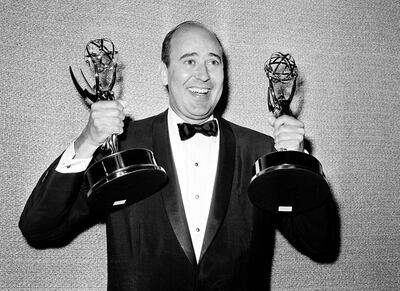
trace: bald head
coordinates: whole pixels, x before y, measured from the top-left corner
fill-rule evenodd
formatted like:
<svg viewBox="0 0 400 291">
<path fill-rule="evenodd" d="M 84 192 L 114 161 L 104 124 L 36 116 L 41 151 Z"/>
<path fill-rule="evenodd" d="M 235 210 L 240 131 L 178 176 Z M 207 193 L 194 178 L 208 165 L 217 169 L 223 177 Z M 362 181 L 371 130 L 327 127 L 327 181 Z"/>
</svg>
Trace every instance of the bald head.
<svg viewBox="0 0 400 291">
<path fill-rule="evenodd" d="M 160 66 L 160 72 L 162 83 L 168 88 L 170 108 L 181 118 L 186 122 L 199 124 L 207 120 L 212 114 L 221 96 L 223 90 L 224 72 L 223 49 L 217 37 L 202 24 L 195 22 L 186 22 L 179 25 L 170 32 L 166 37 L 163 46 L 162 62 Z"/>
<path fill-rule="evenodd" d="M 199 22 L 193 21 L 186 21 L 174 27 L 167 35 L 166 35 L 162 44 L 162 48 L 161 59 L 164 64 L 168 67 L 170 63 L 171 42 L 175 35 L 179 33 L 180 32 L 193 28 L 193 27 L 202 29 L 206 31 L 215 38 L 219 45 L 221 49 L 222 52 L 224 50 L 220 41 L 214 32 L 208 29 L 206 26 Z"/>
</svg>

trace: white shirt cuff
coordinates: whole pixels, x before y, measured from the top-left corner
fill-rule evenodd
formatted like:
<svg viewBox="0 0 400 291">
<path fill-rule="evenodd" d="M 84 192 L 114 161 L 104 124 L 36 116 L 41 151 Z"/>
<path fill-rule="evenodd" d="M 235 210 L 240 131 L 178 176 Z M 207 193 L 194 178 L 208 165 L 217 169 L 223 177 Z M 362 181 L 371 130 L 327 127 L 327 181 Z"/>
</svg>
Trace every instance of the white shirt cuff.
<svg viewBox="0 0 400 291">
<path fill-rule="evenodd" d="M 75 154 L 74 146 L 74 142 L 72 142 L 63 154 L 56 168 L 56 171 L 62 173 L 76 173 L 81 172 L 86 170 L 92 158 L 80 159 L 74 158 Z"/>
</svg>

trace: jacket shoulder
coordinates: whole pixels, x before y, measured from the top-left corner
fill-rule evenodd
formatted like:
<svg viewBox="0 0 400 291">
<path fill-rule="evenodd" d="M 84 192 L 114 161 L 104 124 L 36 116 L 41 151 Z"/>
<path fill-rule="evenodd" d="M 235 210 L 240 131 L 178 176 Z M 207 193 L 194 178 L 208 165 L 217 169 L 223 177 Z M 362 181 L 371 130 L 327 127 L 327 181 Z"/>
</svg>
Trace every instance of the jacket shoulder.
<svg viewBox="0 0 400 291">
<path fill-rule="evenodd" d="M 268 147 L 268 150 L 273 151 L 274 144 L 274 140 L 272 137 L 258 131 L 239 125 L 227 120 L 223 119 L 221 120 L 230 126 L 238 144 L 249 147 L 256 147 L 261 146 L 264 150 Z"/>
<path fill-rule="evenodd" d="M 135 120 L 129 118 L 125 122 L 124 129 L 124 133 L 119 136 L 119 141 L 122 149 L 131 148 L 141 148 L 143 147 L 151 149 L 152 147 L 153 127 L 155 122 L 166 122 L 166 111 L 157 115 L 151 116 L 143 119 Z"/>
</svg>

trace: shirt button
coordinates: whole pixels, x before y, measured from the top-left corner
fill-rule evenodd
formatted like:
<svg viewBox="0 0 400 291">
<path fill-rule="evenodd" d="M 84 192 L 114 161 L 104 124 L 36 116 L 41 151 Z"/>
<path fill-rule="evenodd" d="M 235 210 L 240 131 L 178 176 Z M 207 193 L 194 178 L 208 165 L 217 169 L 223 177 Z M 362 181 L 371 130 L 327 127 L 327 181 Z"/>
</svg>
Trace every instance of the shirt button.
<svg viewBox="0 0 400 291">
<path fill-rule="evenodd" d="M 195 232 L 200 232 L 200 229 L 198 228 L 194 229 L 197 231 Z"/>
<path fill-rule="evenodd" d="M 195 195 L 195 199 L 199 199 L 199 195 Z"/>
</svg>

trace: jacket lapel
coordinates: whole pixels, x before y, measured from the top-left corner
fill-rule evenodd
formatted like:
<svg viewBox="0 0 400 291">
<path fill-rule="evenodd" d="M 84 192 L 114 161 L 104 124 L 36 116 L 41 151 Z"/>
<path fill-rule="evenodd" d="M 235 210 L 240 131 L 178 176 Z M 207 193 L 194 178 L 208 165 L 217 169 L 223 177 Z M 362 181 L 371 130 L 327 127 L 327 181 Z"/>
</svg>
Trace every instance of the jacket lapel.
<svg viewBox="0 0 400 291">
<path fill-rule="evenodd" d="M 236 144 L 233 132 L 229 124 L 223 118 L 217 118 L 220 126 L 220 145 L 217 170 L 212 200 L 208 217 L 206 231 L 204 238 L 199 261 L 199 263 L 209 247 L 217 232 L 225 216 L 230 198 L 235 161 L 235 154 Z"/>
<path fill-rule="evenodd" d="M 187 222 L 182 199 L 177 175 L 172 155 L 169 139 L 167 121 L 167 110 L 165 112 L 157 116 L 153 125 L 153 146 L 154 154 L 158 164 L 164 168 L 168 176 L 169 180 L 166 186 L 161 191 L 161 193 L 166 211 L 171 225 L 180 244 L 187 257 L 193 266 L 197 264 Z"/>
</svg>

